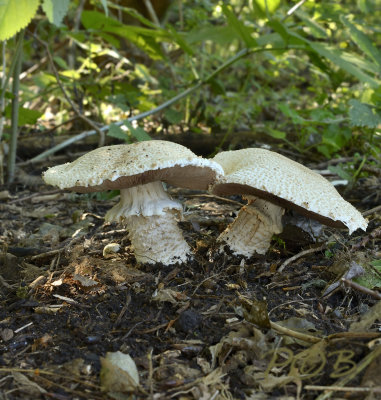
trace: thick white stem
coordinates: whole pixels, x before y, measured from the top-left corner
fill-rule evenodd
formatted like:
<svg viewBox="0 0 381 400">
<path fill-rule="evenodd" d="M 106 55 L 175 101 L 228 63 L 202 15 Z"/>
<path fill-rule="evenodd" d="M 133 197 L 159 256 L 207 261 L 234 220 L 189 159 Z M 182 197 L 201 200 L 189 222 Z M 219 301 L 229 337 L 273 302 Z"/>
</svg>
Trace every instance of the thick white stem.
<svg viewBox="0 0 381 400">
<path fill-rule="evenodd" d="M 125 219 L 126 226 L 129 233 L 128 235 L 135 253 L 136 260 L 141 263 L 147 263 L 151 264 L 160 263 L 167 265 L 186 262 L 189 258 L 190 254 L 190 248 L 183 238 L 182 233 L 176 222 L 175 216 L 173 211 L 166 211 L 161 215 L 157 215 L 148 217 L 142 216 L 130 216 Z"/>
<path fill-rule="evenodd" d="M 176 209 L 181 213 L 182 208 L 181 204 L 172 200 L 164 189 L 162 183 L 158 181 L 125 189 L 120 189 L 120 201 L 111 209 L 106 213 L 105 220 L 109 222 L 115 221 L 118 222 L 129 216 L 136 215 L 148 216 L 159 215 L 163 215 L 165 209 Z"/>
<path fill-rule="evenodd" d="M 248 195 L 249 205 L 242 207 L 233 223 L 224 230 L 216 241 L 221 242 L 220 251 L 223 251 L 224 246 L 227 245 L 235 255 L 241 255 L 248 258 L 252 256 L 256 253 L 261 254 L 265 254 L 269 247 L 273 234 L 281 233 L 282 229 L 281 219 L 285 209 L 266 201 Z"/>
<path fill-rule="evenodd" d="M 136 260 L 141 263 L 160 263 L 167 265 L 186 262 L 190 255 L 190 248 L 183 238 L 181 230 L 177 225 L 176 216 L 181 215 L 182 208 L 181 204 L 172 200 L 164 189 L 161 182 L 152 182 L 152 183 L 141 185 L 120 191 L 120 202 L 108 211 L 105 217 L 106 221 L 115 221 L 125 223 L 128 231 L 128 235 L 135 254 Z"/>
</svg>

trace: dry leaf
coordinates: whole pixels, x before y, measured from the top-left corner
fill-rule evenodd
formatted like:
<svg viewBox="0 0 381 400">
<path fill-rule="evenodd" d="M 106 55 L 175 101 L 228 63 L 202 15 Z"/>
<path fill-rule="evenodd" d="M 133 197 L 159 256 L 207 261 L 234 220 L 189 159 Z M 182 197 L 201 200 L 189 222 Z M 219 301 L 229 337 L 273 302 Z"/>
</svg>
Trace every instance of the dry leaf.
<svg viewBox="0 0 381 400">
<path fill-rule="evenodd" d="M 136 365 L 133 359 L 127 354 L 118 351 L 116 352 L 108 352 L 104 358 L 101 358 L 101 365 L 100 378 L 102 390 L 108 392 L 121 392 L 125 393 L 132 392 L 139 386 L 139 377 Z"/>
<path fill-rule="evenodd" d="M 167 288 L 168 289 L 157 289 L 152 296 L 152 299 L 155 301 L 165 302 L 169 302 L 173 304 L 177 304 L 178 302 L 185 301 L 189 299 L 187 296 L 180 292 Z"/>
</svg>

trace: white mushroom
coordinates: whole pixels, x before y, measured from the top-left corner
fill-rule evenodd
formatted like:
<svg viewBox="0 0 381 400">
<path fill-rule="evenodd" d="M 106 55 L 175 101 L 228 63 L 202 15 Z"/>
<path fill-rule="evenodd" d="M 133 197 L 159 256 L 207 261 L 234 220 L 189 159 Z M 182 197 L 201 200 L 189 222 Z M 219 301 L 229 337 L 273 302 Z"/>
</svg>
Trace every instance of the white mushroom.
<svg viewBox="0 0 381 400">
<path fill-rule="evenodd" d="M 221 234 L 217 241 L 221 243 L 220 250 L 227 244 L 234 254 L 249 257 L 256 253 L 265 254 L 269 247 L 272 236 L 282 231 L 281 219 L 285 208 L 290 208 L 330 226 L 341 228 L 347 227 L 350 233 L 359 228 L 366 230 L 367 222 L 358 211 L 351 204 L 344 200 L 331 183 L 320 175 L 298 163 L 272 151 L 258 148 L 250 148 L 241 150 L 222 152 L 216 155 L 213 159 L 223 167 L 225 173 L 211 186 L 210 190 L 213 194 L 224 196 L 236 194 L 240 194 L 248 200 L 248 205 L 242 207 L 233 223 Z"/>
<path fill-rule="evenodd" d="M 50 168 L 42 176 L 46 183 L 78 192 L 84 193 L 116 189 L 120 189 L 120 202 L 106 213 L 106 221 L 120 221 L 125 223 L 137 261 L 143 263 L 162 263 L 166 265 L 185 262 L 190 256 L 190 249 L 177 225 L 176 217 L 181 216 L 182 206 L 177 202 L 173 201 L 163 187 L 162 182 L 191 189 L 206 189 L 223 171 L 219 164 L 199 157 L 185 147 L 168 141 L 155 140 L 125 145 L 105 146 L 92 151 L 72 162 Z"/>
</svg>

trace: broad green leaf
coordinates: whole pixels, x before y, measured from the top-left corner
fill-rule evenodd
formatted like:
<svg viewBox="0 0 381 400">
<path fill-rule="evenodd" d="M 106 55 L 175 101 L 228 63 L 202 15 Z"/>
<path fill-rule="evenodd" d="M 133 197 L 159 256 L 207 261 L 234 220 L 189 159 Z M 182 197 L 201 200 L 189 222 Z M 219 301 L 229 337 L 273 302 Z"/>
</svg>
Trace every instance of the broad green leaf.
<svg viewBox="0 0 381 400">
<path fill-rule="evenodd" d="M 372 59 L 378 64 L 379 68 L 381 67 L 381 51 L 377 49 L 377 48 L 372 42 L 368 36 L 361 31 L 353 24 L 346 18 L 342 15 L 341 21 L 346 27 L 349 31 L 350 35 L 352 39 L 356 44 L 366 55 Z"/>
<path fill-rule="evenodd" d="M 42 7 L 47 17 L 50 22 L 57 26 L 61 26 L 62 21 L 65 16 L 66 16 L 69 6 L 70 0 L 43 0 Z"/>
<path fill-rule="evenodd" d="M 134 128 L 131 122 L 130 122 L 126 120 L 125 123 L 125 124 L 128 128 L 132 136 L 133 136 L 139 141 L 147 141 L 151 140 L 151 137 L 146 133 L 144 129 L 140 127 Z"/>
<path fill-rule="evenodd" d="M 37 110 L 27 109 L 28 108 L 19 107 L 19 115 L 18 124 L 19 126 L 28 125 L 32 125 L 36 123 L 43 113 Z M 6 108 L 5 107 L 4 113 L 7 118 L 11 118 L 11 111 L 12 107 L 10 103 Z"/>
<path fill-rule="evenodd" d="M 348 142 L 352 136 L 351 130 L 347 128 L 340 128 L 336 125 L 332 124 L 327 127 L 324 131 L 322 135 L 322 144 L 328 145 L 332 147 L 334 151 L 338 151 L 342 149 Z"/>
<path fill-rule="evenodd" d="M 278 106 L 282 113 L 286 116 L 292 119 L 292 122 L 295 124 L 303 124 L 307 121 L 299 115 L 296 111 L 292 109 L 285 103 L 279 103 Z"/>
<path fill-rule="evenodd" d="M 123 12 L 140 22 L 143 25 L 149 27 L 153 29 L 157 29 L 158 27 L 155 23 L 150 20 L 146 18 L 142 15 L 135 9 L 128 7 L 123 7 Z"/>
<path fill-rule="evenodd" d="M 257 44 L 256 40 L 251 36 L 251 29 L 250 29 L 246 26 L 245 26 L 243 22 L 239 20 L 232 10 L 231 7 L 224 4 L 222 4 L 222 9 L 228 21 L 228 24 L 237 32 L 240 37 L 245 43 L 246 47 L 251 48 L 251 47 L 255 47 Z"/>
<path fill-rule="evenodd" d="M 359 57 L 359 55 L 355 53 L 343 52 L 342 51 L 341 55 L 344 60 L 356 65 L 358 67 L 366 72 L 369 72 L 376 75 L 380 73 L 380 68 L 376 63 L 369 59 L 364 57 Z"/>
<path fill-rule="evenodd" d="M 266 129 L 266 133 L 272 137 L 276 139 L 285 139 L 286 137 L 286 133 L 282 131 L 276 130 L 278 129 L 269 128 L 268 131 Z"/>
<path fill-rule="evenodd" d="M 190 44 L 194 44 L 208 40 L 216 43 L 222 45 L 226 45 L 231 43 L 235 39 L 239 39 L 239 36 L 236 31 L 234 31 L 230 25 L 225 26 L 207 26 L 209 27 L 195 29 L 185 34 L 184 39 Z"/>
<path fill-rule="evenodd" d="M 188 45 L 188 44 L 180 34 L 176 32 L 176 31 L 172 26 L 168 26 L 168 30 L 171 34 L 173 38 L 177 43 L 182 50 L 188 54 L 193 56 L 194 54 L 194 52 L 191 46 Z"/>
<path fill-rule="evenodd" d="M 125 25 L 113 18 L 105 16 L 104 14 L 96 11 L 84 11 L 82 14 L 82 23 L 87 30 L 98 31 L 99 34 L 110 33 L 120 36 L 130 41 L 143 50 L 154 59 L 164 58 L 162 51 L 161 44 L 164 40 L 171 41 L 171 37 L 169 33 L 160 28 L 154 29 L 150 29 L 138 26 Z"/>
<path fill-rule="evenodd" d="M 335 174 L 336 174 L 342 179 L 349 181 L 349 182 L 353 180 L 353 176 L 346 170 L 345 170 L 341 164 L 340 164 L 336 166 L 333 165 L 328 167 L 329 171 L 330 171 Z"/>
<path fill-rule="evenodd" d="M 308 14 L 303 11 L 299 9 L 298 9 L 295 14 L 307 25 L 310 30 L 311 34 L 317 38 L 322 39 L 326 39 L 328 36 L 326 30 L 319 24 L 314 20 L 309 17 Z"/>
<path fill-rule="evenodd" d="M 381 124 L 381 115 L 375 111 L 369 104 L 362 103 L 357 100 L 353 99 L 349 101 L 350 107 L 349 112 L 350 122 L 352 126 L 375 128 Z"/>
<path fill-rule="evenodd" d="M 115 124 L 111 123 L 109 127 L 109 129 L 107 135 L 108 136 L 112 137 L 129 142 L 129 140 L 128 136 L 124 130 L 119 126 Z"/>
<path fill-rule="evenodd" d="M 172 124 L 178 124 L 182 121 L 183 117 L 183 113 L 170 108 L 169 108 L 165 110 L 164 115 L 167 120 Z"/>
<path fill-rule="evenodd" d="M 285 43 L 288 43 L 289 41 L 290 36 L 286 28 L 282 22 L 278 20 L 274 19 L 270 19 L 267 24 L 276 32 L 281 36 Z"/>
<path fill-rule="evenodd" d="M 28 25 L 36 13 L 40 2 L 40 0 L 0 0 L 0 40 L 6 40 L 15 35 L 19 31 Z"/>
<path fill-rule="evenodd" d="M 366 266 L 364 274 L 360 276 L 353 279 L 355 282 L 361 285 L 371 289 L 377 289 L 381 288 L 381 278 L 379 272 L 380 274 L 381 267 L 380 263 L 377 264 L 377 260 L 372 262 L 371 261 L 371 266 Z"/>
<path fill-rule="evenodd" d="M 369 84 L 371 87 L 376 88 L 380 85 L 380 82 L 375 79 L 364 72 L 358 67 L 354 64 L 347 61 L 342 57 L 340 52 L 336 49 L 330 47 L 322 43 L 313 42 L 309 41 L 309 46 L 316 52 L 322 56 L 328 59 L 333 63 L 339 67 L 357 78 L 362 82 Z"/>
</svg>

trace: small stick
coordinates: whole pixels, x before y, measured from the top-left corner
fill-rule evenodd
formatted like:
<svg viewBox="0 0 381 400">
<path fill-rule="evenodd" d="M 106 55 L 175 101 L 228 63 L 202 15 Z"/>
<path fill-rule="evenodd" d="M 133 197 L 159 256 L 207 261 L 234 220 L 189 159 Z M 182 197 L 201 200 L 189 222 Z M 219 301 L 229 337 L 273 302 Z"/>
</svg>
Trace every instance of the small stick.
<svg viewBox="0 0 381 400">
<path fill-rule="evenodd" d="M 41 192 L 35 193 L 34 193 L 25 197 L 19 198 L 8 202 L 8 204 L 14 204 L 19 202 L 23 202 L 31 199 L 38 196 L 50 195 L 65 192 L 61 189 L 57 189 L 49 191 L 48 191 L 40 193 Z"/>
<path fill-rule="evenodd" d="M 270 325 L 272 329 L 276 330 L 281 333 L 304 341 L 310 343 L 317 343 L 321 341 L 322 340 L 321 338 L 306 334 L 287 328 L 270 321 Z"/>
<path fill-rule="evenodd" d="M 18 333 L 28 327 L 34 324 L 32 323 L 34 322 L 31 322 L 15 330 L 14 333 Z"/>
<path fill-rule="evenodd" d="M 305 388 L 303 389 L 310 390 L 322 390 L 341 391 L 352 392 L 381 393 L 381 386 L 375 387 L 350 387 L 330 386 L 311 385 L 307 385 L 303 387 Z"/>
<path fill-rule="evenodd" d="M 185 194 L 182 196 L 187 197 L 201 197 L 214 198 L 219 200 L 237 205 L 241 207 L 245 205 L 245 204 L 239 202 L 231 199 L 215 195 L 211 194 L 201 193 L 199 194 Z"/>
<path fill-rule="evenodd" d="M 363 217 L 365 217 L 369 215 L 373 214 L 379 211 L 381 211 L 381 205 L 377 206 L 369 210 L 365 211 L 362 213 Z"/>
<path fill-rule="evenodd" d="M 363 286 L 351 280 L 344 278 L 341 279 L 341 280 L 345 285 L 357 290 L 363 293 L 371 296 L 377 299 L 381 299 L 381 294 L 377 292 Z"/>
<path fill-rule="evenodd" d="M 114 329 L 119 326 L 120 322 L 123 317 L 129 306 L 131 301 L 131 297 L 130 294 L 128 294 L 126 300 L 126 302 L 119 314 L 115 322 L 113 327 Z"/>
<path fill-rule="evenodd" d="M 61 248 L 59 249 L 53 250 L 46 252 L 35 255 L 31 257 L 31 260 L 36 260 L 42 258 L 53 256 L 63 251 L 64 249 L 65 248 Z"/>
<path fill-rule="evenodd" d="M 318 247 L 309 249 L 302 251 L 299 253 L 286 260 L 278 269 L 278 272 L 282 272 L 286 266 L 293 262 L 294 261 L 306 255 L 316 252 L 324 250 L 326 248 L 326 244 L 324 244 Z"/>
</svg>

